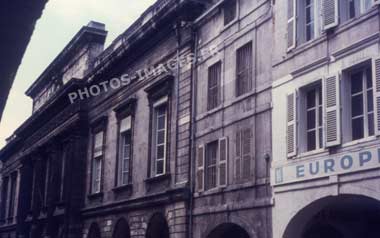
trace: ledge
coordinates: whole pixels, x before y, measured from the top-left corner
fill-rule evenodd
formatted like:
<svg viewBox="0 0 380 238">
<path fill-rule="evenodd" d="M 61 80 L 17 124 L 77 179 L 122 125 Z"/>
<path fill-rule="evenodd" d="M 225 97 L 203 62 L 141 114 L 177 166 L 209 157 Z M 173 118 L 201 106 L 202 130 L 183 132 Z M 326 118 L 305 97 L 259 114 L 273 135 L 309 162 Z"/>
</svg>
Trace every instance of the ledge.
<svg viewBox="0 0 380 238">
<path fill-rule="evenodd" d="M 131 184 L 126 184 L 128 185 L 119 186 L 112 189 L 113 192 L 116 193 L 128 192 L 132 192 L 133 188 L 133 185 Z"/>
<path fill-rule="evenodd" d="M 154 177 L 149 178 L 143 181 L 146 183 L 149 184 L 161 183 L 160 182 L 170 181 L 171 177 L 171 174 L 165 174 L 163 175 L 162 175 Z"/>
<path fill-rule="evenodd" d="M 98 192 L 100 193 L 96 193 L 87 195 L 87 198 L 90 200 L 94 200 L 100 198 L 104 197 L 103 196 L 103 192 Z"/>
</svg>

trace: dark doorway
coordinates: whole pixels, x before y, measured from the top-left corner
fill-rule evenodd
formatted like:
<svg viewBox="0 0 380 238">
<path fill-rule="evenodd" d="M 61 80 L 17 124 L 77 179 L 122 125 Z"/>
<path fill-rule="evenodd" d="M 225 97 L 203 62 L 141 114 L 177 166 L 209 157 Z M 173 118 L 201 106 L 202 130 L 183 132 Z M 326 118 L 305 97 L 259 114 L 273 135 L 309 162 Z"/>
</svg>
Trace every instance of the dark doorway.
<svg viewBox="0 0 380 238">
<path fill-rule="evenodd" d="M 235 224 L 229 223 L 224 224 L 220 225 L 213 230 L 207 237 L 208 238 L 249 238 L 249 236 L 247 232 L 241 227 Z"/>
<path fill-rule="evenodd" d="M 124 219 L 120 219 L 116 224 L 112 238 L 130 238 L 130 229 L 128 224 L 126 220 Z"/>
<path fill-rule="evenodd" d="M 155 214 L 150 220 L 148 226 L 148 228 L 146 234 L 146 238 L 169 238 L 169 228 L 165 217 L 161 214 Z"/>
<path fill-rule="evenodd" d="M 300 211 L 290 222 L 284 234 L 283 238 L 369 238 L 380 238 L 380 202 L 374 199 L 363 196 L 353 195 L 340 195 L 342 196 L 327 197 L 314 202 Z"/>
<path fill-rule="evenodd" d="M 89 231 L 88 238 L 101 238 L 101 235 L 99 227 L 96 223 L 93 223 L 90 228 Z"/>
</svg>

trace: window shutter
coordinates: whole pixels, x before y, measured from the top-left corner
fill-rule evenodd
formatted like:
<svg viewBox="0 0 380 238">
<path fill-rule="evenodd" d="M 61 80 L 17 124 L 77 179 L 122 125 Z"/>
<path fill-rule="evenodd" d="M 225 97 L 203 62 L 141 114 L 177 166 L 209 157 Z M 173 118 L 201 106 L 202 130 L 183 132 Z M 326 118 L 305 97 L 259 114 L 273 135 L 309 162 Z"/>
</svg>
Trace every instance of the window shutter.
<svg viewBox="0 0 380 238">
<path fill-rule="evenodd" d="M 340 86 L 339 73 L 325 78 L 323 81 L 323 85 L 324 121 L 325 119 L 324 125 L 326 133 L 325 132 L 326 143 L 326 147 L 330 147 L 338 145 L 341 143 L 341 124 L 340 95 Z"/>
<path fill-rule="evenodd" d="M 249 179 L 251 176 L 251 171 L 252 171 L 251 167 L 251 162 L 252 156 L 251 158 L 252 152 L 252 130 L 250 129 L 246 129 L 242 131 L 242 144 L 243 142 L 242 149 L 243 154 L 242 156 L 243 158 L 242 163 L 243 161 L 242 170 L 242 177 L 245 179 Z"/>
<path fill-rule="evenodd" d="M 297 4 L 297 0 L 288 0 L 288 11 L 287 34 L 287 45 L 288 51 L 296 47 L 296 28 L 297 18 L 296 14 Z"/>
<path fill-rule="evenodd" d="M 337 26 L 339 22 L 339 4 L 338 0 L 323 0 L 322 4 L 323 12 L 323 26 L 324 30 L 328 30 Z"/>
<path fill-rule="evenodd" d="M 287 97 L 287 154 L 289 158 L 294 157 L 297 153 L 297 93 L 295 92 L 290 94 Z"/>
<path fill-rule="evenodd" d="M 224 137 L 219 140 L 219 185 L 220 187 L 224 187 L 227 186 L 228 180 L 228 138 L 226 137 Z"/>
<path fill-rule="evenodd" d="M 204 191 L 204 181 L 205 183 L 204 176 L 204 164 L 205 152 L 204 145 L 202 145 L 198 147 L 197 156 L 197 188 L 198 192 L 200 192 Z"/>
<path fill-rule="evenodd" d="M 375 126 L 375 133 L 376 135 L 380 135 L 380 58 L 377 58 L 373 60 L 373 67 L 372 65 L 373 73 L 373 77 L 374 98 Z"/>
</svg>

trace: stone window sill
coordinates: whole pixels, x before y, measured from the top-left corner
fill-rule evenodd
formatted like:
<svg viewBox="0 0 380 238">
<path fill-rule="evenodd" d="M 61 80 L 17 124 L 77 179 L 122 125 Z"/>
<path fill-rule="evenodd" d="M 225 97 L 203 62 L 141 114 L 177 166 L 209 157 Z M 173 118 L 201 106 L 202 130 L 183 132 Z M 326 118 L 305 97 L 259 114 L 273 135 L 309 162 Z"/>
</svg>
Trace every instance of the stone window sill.
<svg viewBox="0 0 380 238">
<path fill-rule="evenodd" d="M 126 184 L 128 185 L 124 185 L 116 187 L 112 189 L 114 193 L 130 192 L 132 191 L 133 187 L 133 185 L 131 184 Z"/>
<path fill-rule="evenodd" d="M 144 181 L 148 184 L 152 184 L 161 182 L 166 181 L 170 181 L 171 177 L 171 174 L 163 174 L 165 175 L 161 175 L 149 178 Z"/>
<path fill-rule="evenodd" d="M 90 200 L 94 200 L 100 198 L 104 197 L 103 196 L 103 193 L 101 192 L 98 193 L 90 194 L 86 197 Z"/>
</svg>

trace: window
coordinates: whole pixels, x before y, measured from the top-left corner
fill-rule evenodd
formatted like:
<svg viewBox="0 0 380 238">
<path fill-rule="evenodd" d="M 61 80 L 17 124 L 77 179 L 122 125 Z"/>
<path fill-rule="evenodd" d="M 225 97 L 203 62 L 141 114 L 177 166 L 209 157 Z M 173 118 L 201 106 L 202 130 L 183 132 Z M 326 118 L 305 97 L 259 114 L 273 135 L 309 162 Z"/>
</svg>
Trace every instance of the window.
<svg viewBox="0 0 380 238">
<path fill-rule="evenodd" d="M 306 113 L 303 115 L 305 119 L 304 121 L 301 117 L 301 124 L 304 123 L 307 125 L 300 125 L 305 128 L 304 141 L 306 142 L 305 145 L 301 145 L 303 151 L 312 151 L 323 147 L 323 121 L 322 86 L 319 81 L 318 84 L 307 87 L 304 91 L 302 95 L 301 102 L 306 109 L 302 111 Z"/>
<path fill-rule="evenodd" d="M 300 0 L 299 16 L 298 27 L 299 31 L 297 35 L 298 35 L 298 39 L 301 44 L 309 41 L 314 39 L 319 36 L 321 32 L 320 23 L 321 18 L 320 7 L 321 1 L 315 0 Z"/>
<path fill-rule="evenodd" d="M 248 128 L 248 129 L 239 130 L 236 134 L 236 150 L 235 167 L 235 177 L 237 181 L 245 181 L 250 178 L 251 178 L 251 171 L 252 163 L 251 165 L 252 157 L 252 130 Z"/>
<path fill-rule="evenodd" d="M 8 191 L 9 181 L 9 177 L 5 177 L 4 179 L 3 177 L 2 186 L 1 203 L 1 218 L 3 221 L 6 217 L 6 212 L 8 200 Z"/>
<path fill-rule="evenodd" d="M 152 168 L 152 176 L 158 176 L 162 175 L 166 173 L 167 141 L 167 127 L 168 121 L 167 123 L 168 117 L 167 102 L 168 98 L 164 97 L 156 102 L 153 107 L 153 132 L 152 134 L 153 138 L 152 155 L 153 153 Z"/>
<path fill-rule="evenodd" d="M 357 140 L 366 137 L 375 135 L 374 126 L 374 110 L 373 91 L 372 74 L 371 69 L 368 67 L 351 73 L 350 76 L 351 92 L 350 96 L 351 100 L 351 114 L 352 136 L 352 140 Z"/>
<path fill-rule="evenodd" d="M 100 193 L 101 189 L 102 171 L 103 150 L 104 137 L 104 133 L 105 132 L 102 131 L 98 132 L 94 135 L 93 150 L 92 171 L 92 192 L 93 194 L 98 193 Z"/>
<path fill-rule="evenodd" d="M 252 43 L 249 43 L 237 50 L 237 73 L 236 96 L 240 96 L 252 90 L 252 74 L 253 60 Z"/>
<path fill-rule="evenodd" d="M 226 187 L 228 183 L 228 140 L 227 136 L 206 145 L 200 145 L 197 150 L 197 161 L 196 182 L 197 190 L 200 192 L 218 187 Z"/>
<path fill-rule="evenodd" d="M 227 0 L 229 1 L 225 1 L 224 10 L 224 24 L 225 26 L 229 24 L 236 19 L 237 15 L 238 5 L 237 1 L 239 0 Z"/>
<path fill-rule="evenodd" d="M 348 19 L 351 19 L 357 17 L 366 12 L 372 7 L 372 0 L 342 0 L 342 4 L 345 9 L 345 12 L 343 13 L 346 13 L 348 17 Z"/>
<path fill-rule="evenodd" d="M 13 218 L 15 214 L 14 215 L 15 209 L 16 192 L 17 180 L 17 172 L 11 175 L 10 193 L 9 204 L 9 209 L 8 216 L 9 218 Z"/>
<path fill-rule="evenodd" d="M 120 121 L 120 138 L 119 151 L 118 174 L 118 185 L 121 186 L 126 185 L 131 183 L 131 165 L 132 149 L 131 151 L 132 145 L 132 120 L 131 116 L 128 116 Z"/>
<path fill-rule="evenodd" d="M 208 110 L 214 109 L 215 108 L 219 105 L 220 99 L 220 94 L 219 89 L 220 91 L 221 75 L 221 62 L 218 62 L 209 68 L 208 73 Z"/>
</svg>

